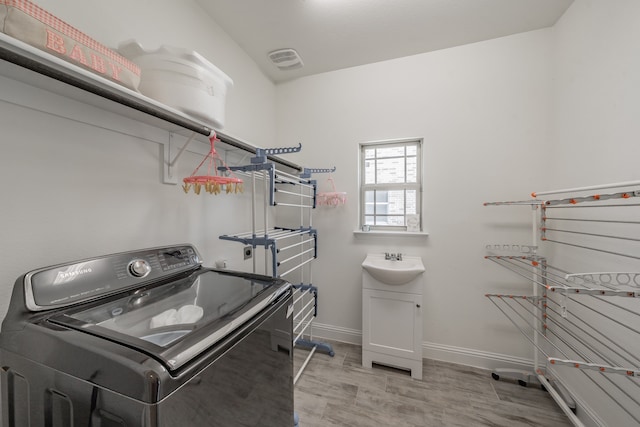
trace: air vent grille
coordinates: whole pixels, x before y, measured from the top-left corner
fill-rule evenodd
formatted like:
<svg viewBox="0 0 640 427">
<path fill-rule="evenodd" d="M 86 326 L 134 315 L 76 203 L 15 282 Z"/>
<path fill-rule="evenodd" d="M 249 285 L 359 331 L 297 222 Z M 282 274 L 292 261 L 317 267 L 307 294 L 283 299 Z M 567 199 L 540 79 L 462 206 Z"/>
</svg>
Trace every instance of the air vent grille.
<svg viewBox="0 0 640 427">
<path fill-rule="evenodd" d="M 303 66 L 303 61 L 299 54 L 294 49 L 288 48 L 283 49 L 279 49 L 268 53 L 269 58 L 275 66 L 282 70 L 287 70 L 299 68 Z"/>
</svg>

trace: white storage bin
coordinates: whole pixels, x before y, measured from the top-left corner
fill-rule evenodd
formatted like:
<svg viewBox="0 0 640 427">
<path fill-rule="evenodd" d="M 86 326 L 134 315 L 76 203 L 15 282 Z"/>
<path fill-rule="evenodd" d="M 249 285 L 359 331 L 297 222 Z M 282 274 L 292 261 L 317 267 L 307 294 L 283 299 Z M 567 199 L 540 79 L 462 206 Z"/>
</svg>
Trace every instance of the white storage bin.
<svg viewBox="0 0 640 427">
<path fill-rule="evenodd" d="M 141 93 L 166 105 L 177 109 L 216 128 L 224 128 L 225 116 L 225 103 L 227 90 L 233 85 L 233 81 L 224 73 L 201 55 L 194 51 L 163 45 L 156 51 L 146 51 L 138 42 L 130 40 L 119 44 L 118 52 L 138 65 L 141 70 L 141 78 L 139 88 Z"/>
</svg>

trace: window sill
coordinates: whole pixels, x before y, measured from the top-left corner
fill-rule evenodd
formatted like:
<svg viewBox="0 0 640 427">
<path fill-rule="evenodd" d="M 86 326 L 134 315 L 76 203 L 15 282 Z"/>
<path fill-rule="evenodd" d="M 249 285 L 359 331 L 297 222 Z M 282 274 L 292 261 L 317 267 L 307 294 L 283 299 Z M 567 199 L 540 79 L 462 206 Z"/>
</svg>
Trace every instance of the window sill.
<svg viewBox="0 0 640 427">
<path fill-rule="evenodd" d="M 423 231 L 419 232 L 397 231 L 375 231 L 377 230 L 368 231 L 354 230 L 353 233 L 357 237 L 370 235 L 373 236 L 387 236 L 410 237 L 427 237 L 430 233 Z"/>
</svg>

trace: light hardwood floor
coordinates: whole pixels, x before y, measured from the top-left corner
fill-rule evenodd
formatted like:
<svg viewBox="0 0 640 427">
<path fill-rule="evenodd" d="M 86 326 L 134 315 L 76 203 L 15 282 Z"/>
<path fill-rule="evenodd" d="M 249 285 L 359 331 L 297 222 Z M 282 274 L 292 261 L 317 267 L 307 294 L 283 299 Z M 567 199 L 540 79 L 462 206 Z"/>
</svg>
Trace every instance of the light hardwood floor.
<svg viewBox="0 0 640 427">
<path fill-rule="evenodd" d="M 295 387 L 295 408 L 300 418 L 299 427 L 343 426 L 356 427 L 429 427 L 433 426 L 472 427 L 478 426 L 513 427 L 527 426 L 562 427 L 572 425 L 549 395 L 538 387 L 523 387 L 514 382 L 492 380 L 490 371 L 449 363 L 425 359 L 423 365 L 423 381 L 412 380 L 408 372 L 379 366 L 369 369 L 361 366 L 361 346 L 332 342 L 335 353 L 334 358 L 322 353 L 315 353 Z M 294 353 L 295 373 L 309 352 L 297 349 Z"/>
</svg>

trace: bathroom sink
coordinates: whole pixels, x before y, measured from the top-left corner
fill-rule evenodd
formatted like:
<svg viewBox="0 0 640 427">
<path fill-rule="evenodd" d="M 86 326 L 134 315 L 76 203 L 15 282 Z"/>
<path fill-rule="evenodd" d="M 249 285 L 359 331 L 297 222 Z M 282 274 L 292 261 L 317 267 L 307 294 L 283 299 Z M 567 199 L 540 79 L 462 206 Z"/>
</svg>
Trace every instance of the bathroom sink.
<svg viewBox="0 0 640 427">
<path fill-rule="evenodd" d="M 425 268 L 420 257 L 415 257 L 405 256 L 400 260 L 391 260 L 385 259 L 385 255 L 381 254 L 368 254 L 361 266 L 375 279 L 382 283 L 390 285 L 402 285 L 407 283 L 414 279 L 425 271 Z"/>
</svg>

